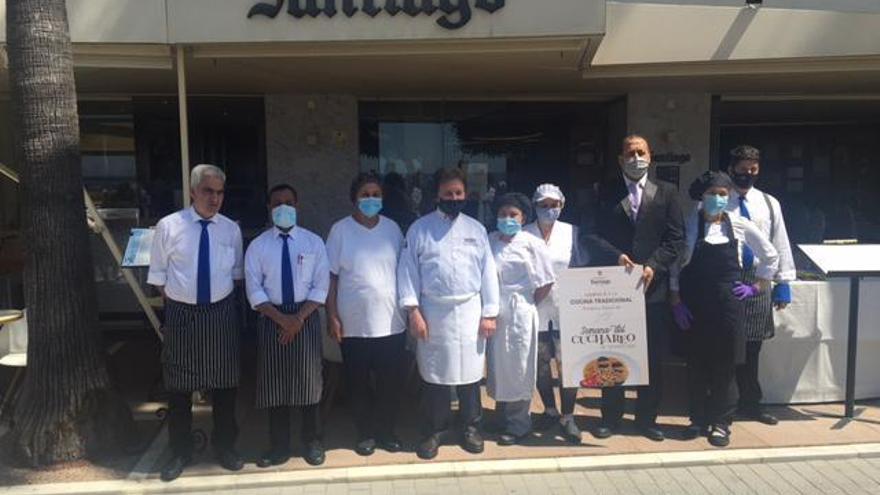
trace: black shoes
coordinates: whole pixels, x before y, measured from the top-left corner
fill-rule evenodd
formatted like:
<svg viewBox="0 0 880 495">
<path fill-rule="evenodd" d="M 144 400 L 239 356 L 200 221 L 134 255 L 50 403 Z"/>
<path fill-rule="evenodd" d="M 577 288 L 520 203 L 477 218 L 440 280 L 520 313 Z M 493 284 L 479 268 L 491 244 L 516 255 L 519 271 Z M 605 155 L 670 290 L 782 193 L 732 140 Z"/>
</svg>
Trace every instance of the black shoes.
<svg viewBox="0 0 880 495">
<path fill-rule="evenodd" d="M 178 478 L 182 473 L 184 469 L 191 461 L 191 456 L 186 456 L 174 455 L 163 467 L 160 474 L 160 478 L 162 481 L 169 482 Z"/>
<path fill-rule="evenodd" d="M 438 453 L 440 444 L 440 434 L 432 434 L 424 439 L 417 447 L 417 456 L 421 459 L 426 460 L 430 460 L 436 457 Z"/>
<path fill-rule="evenodd" d="M 748 410 L 742 411 L 743 410 L 737 412 L 737 419 L 749 421 L 756 421 L 766 425 L 774 426 L 778 424 L 778 419 L 773 415 L 757 410 Z"/>
<path fill-rule="evenodd" d="M 372 438 L 363 438 L 358 441 L 355 447 L 355 452 L 359 455 L 364 456 L 368 456 L 372 455 L 375 451 L 376 445 L 376 441 Z"/>
<path fill-rule="evenodd" d="M 270 450 L 270 451 L 262 455 L 256 462 L 257 467 L 266 468 L 285 464 L 291 458 L 290 452 L 286 450 L 282 451 Z"/>
<path fill-rule="evenodd" d="M 403 446 L 401 441 L 397 437 L 392 434 L 382 437 L 380 437 L 377 443 L 378 447 L 388 452 L 394 453 L 403 450 Z"/>
<path fill-rule="evenodd" d="M 729 446 L 730 441 L 730 431 L 728 427 L 723 425 L 713 425 L 708 434 L 708 442 L 713 446 L 721 448 Z"/>
<path fill-rule="evenodd" d="M 243 461 L 240 455 L 232 449 L 221 449 L 216 452 L 216 458 L 221 467 L 230 471 L 238 471 L 242 469 L 244 465 Z"/>
<path fill-rule="evenodd" d="M 612 436 L 619 428 L 619 423 L 611 423 L 603 421 L 600 425 L 595 428 L 592 433 L 595 438 L 600 439 L 606 439 Z"/>
<path fill-rule="evenodd" d="M 581 431 L 572 417 L 561 420 L 560 427 L 562 435 L 567 442 L 574 445 L 580 444 L 582 440 Z"/>
<path fill-rule="evenodd" d="M 502 446 L 510 446 L 523 443 L 527 439 L 532 435 L 528 433 L 521 435 L 516 435 L 508 433 L 504 433 L 499 435 L 497 441 L 497 445 Z"/>
<path fill-rule="evenodd" d="M 325 461 L 325 451 L 322 443 L 318 440 L 314 440 L 308 443 L 304 457 L 305 461 L 312 466 L 317 466 L 322 465 Z"/>
<path fill-rule="evenodd" d="M 665 438 L 664 434 L 656 425 L 638 425 L 637 429 L 639 433 L 650 440 L 657 442 L 662 442 Z"/>
<path fill-rule="evenodd" d="M 476 427 L 470 426 L 465 429 L 463 436 L 462 448 L 466 451 L 473 454 L 481 454 L 484 450 L 484 441 L 482 435 Z"/>
</svg>

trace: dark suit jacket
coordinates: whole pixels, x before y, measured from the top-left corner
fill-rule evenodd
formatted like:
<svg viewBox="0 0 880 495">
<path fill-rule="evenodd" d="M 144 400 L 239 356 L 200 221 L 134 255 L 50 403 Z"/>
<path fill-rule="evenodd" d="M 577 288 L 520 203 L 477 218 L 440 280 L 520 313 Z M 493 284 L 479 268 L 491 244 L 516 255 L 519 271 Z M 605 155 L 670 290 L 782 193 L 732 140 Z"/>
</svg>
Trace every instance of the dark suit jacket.
<svg viewBox="0 0 880 495">
<path fill-rule="evenodd" d="M 586 220 L 580 231 L 581 248 L 585 250 L 591 266 L 604 266 L 617 265 L 621 254 L 626 254 L 636 263 L 650 266 L 655 272 L 655 278 L 646 295 L 646 302 L 651 303 L 664 301 L 668 290 L 668 274 L 670 266 L 679 258 L 685 248 L 684 219 L 678 192 L 672 185 L 662 182 L 647 181 L 643 191 L 641 204 L 636 219 L 631 218 L 631 204 L 626 186 L 622 179 L 600 187 L 594 208 L 585 216 Z"/>
</svg>

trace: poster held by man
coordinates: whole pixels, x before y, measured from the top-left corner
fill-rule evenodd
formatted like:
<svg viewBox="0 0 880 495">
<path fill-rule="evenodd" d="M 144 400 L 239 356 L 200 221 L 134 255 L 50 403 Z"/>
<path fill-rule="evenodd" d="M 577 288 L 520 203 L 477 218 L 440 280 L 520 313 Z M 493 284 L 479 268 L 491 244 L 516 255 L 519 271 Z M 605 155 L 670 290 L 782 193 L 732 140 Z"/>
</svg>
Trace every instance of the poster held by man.
<svg viewBox="0 0 880 495">
<path fill-rule="evenodd" d="M 600 388 L 614 386 L 634 386 L 649 384 L 645 299 L 640 273 L 618 266 L 569 269 L 559 274 L 557 282 L 559 291 L 562 353 L 563 358 L 562 381 L 564 387 Z"/>
</svg>

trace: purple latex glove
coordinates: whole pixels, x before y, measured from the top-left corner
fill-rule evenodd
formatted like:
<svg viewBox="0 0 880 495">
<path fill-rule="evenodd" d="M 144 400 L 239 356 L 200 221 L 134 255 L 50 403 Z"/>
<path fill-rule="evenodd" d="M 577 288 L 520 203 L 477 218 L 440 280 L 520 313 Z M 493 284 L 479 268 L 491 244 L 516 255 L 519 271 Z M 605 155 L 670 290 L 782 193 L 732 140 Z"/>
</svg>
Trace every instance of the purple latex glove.
<svg viewBox="0 0 880 495">
<path fill-rule="evenodd" d="M 688 330 L 691 326 L 693 320 L 693 316 L 685 304 L 680 302 L 672 306 L 672 310 L 675 322 L 676 322 L 677 326 L 683 330 Z"/>
<path fill-rule="evenodd" d="M 754 297 L 760 293 L 760 288 L 756 285 L 751 285 L 742 283 L 738 281 L 739 282 L 735 282 L 732 292 L 737 299 L 741 301 Z"/>
</svg>

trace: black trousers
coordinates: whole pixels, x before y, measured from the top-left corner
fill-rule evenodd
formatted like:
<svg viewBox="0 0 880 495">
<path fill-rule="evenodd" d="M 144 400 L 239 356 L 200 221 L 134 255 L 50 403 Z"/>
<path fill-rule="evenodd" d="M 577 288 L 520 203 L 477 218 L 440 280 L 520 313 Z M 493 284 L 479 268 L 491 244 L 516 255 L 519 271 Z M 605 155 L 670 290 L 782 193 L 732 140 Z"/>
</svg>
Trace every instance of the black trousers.
<svg viewBox="0 0 880 495">
<path fill-rule="evenodd" d="M 698 425 L 719 425 L 730 426 L 735 403 L 733 386 L 736 367 L 732 360 L 720 359 L 712 353 L 699 349 L 694 349 L 688 359 L 688 381 L 690 416 L 691 422 Z"/>
<path fill-rule="evenodd" d="M 360 438 L 388 438 L 393 436 L 402 387 L 403 367 L 406 338 L 405 332 L 394 335 L 376 338 L 344 338 L 341 347 L 348 391 L 351 399 L 351 410 Z"/>
<path fill-rule="evenodd" d="M 480 382 L 462 385 L 440 385 L 424 382 L 421 393 L 421 406 L 423 418 L 422 432 L 426 436 L 443 432 L 450 429 L 452 416 L 451 405 L 451 399 L 453 388 L 459 400 L 459 419 L 464 429 L 479 428 L 482 417 L 482 410 L 480 390 Z"/>
<path fill-rule="evenodd" d="M 739 396 L 738 407 L 741 411 L 749 413 L 757 413 L 760 409 L 760 403 L 762 399 L 762 390 L 759 381 L 759 358 L 763 341 L 760 340 L 756 341 L 748 341 L 746 344 L 745 362 L 737 366 L 736 371 L 736 381 L 738 386 Z"/>
<path fill-rule="evenodd" d="M 551 361 L 560 354 L 557 346 L 560 336 L 559 331 L 552 330 L 539 333 L 537 376 L 536 387 L 540 396 L 545 409 L 556 408 L 556 401 L 554 391 Z M 564 389 L 560 384 L 561 414 L 573 414 L 578 388 L 574 387 Z M 557 366 L 562 365 L 557 359 Z"/>
<path fill-rule="evenodd" d="M 320 415 L 320 404 L 304 406 L 280 406 L 268 408 L 270 449 L 275 453 L 286 453 L 290 451 L 290 417 L 293 409 L 298 408 L 302 412 L 301 439 L 304 445 L 316 440 L 321 440 L 322 434 L 322 425 Z"/>
<path fill-rule="evenodd" d="M 670 314 L 669 306 L 665 303 L 650 303 L 646 308 L 649 379 L 649 385 L 645 386 L 633 387 L 637 392 L 637 398 L 635 420 L 638 425 L 650 427 L 655 425 L 659 406 L 662 396 L 663 378 L 662 367 L 667 339 L 668 325 Z M 625 387 L 607 387 L 602 389 L 602 404 L 601 409 L 603 423 L 614 425 L 619 422 L 624 414 L 625 396 Z"/>
<path fill-rule="evenodd" d="M 211 390 L 213 429 L 211 435 L 211 442 L 216 450 L 233 449 L 238 433 L 238 429 L 235 417 L 236 388 Z M 181 456 L 191 456 L 193 448 L 192 432 L 192 405 L 190 392 L 171 392 L 169 399 L 168 423 L 170 444 L 174 454 Z"/>
</svg>

